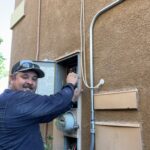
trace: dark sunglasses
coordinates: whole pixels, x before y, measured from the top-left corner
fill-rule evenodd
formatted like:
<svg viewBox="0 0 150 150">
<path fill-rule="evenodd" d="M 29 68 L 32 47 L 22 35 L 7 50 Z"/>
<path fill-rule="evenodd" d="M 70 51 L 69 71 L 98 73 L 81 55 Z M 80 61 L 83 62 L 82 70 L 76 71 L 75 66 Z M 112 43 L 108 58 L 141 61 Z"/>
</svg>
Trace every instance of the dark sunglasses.
<svg viewBox="0 0 150 150">
<path fill-rule="evenodd" d="M 16 72 L 22 69 L 27 69 L 30 68 L 28 69 L 32 68 L 34 69 L 35 68 L 40 69 L 38 65 L 33 63 L 32 61 L 28 60 L 23 60 L 21 61 L 20 62 L 20 63 L 18 67 L 16 68 L 15 72 Z"/>
</svg>

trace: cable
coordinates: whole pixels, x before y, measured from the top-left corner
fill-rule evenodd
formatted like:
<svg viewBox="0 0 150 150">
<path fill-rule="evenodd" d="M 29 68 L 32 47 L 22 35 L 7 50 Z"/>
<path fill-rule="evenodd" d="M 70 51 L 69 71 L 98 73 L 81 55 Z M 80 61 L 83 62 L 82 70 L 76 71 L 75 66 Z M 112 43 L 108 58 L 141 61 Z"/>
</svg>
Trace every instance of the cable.
<svg viewBox="0 0 150 150">
<path fill-rule="evenodd" d="M 85 61 L 86 63 L 85 58 L 85 29 L 84 14 L 84 0 L 81 0 L 81 5 L 80 20 L 80 35 L 81 49 L 80 47 L 81 51 L 81 69 L 82 79 L 84 83 L 87 88 L 90 88 L 88 84 L 87 85 L 86 70 L 86 65 Z"/>
<path fill-rule="evenodd" d="M 101 87 L 99 86 L 104 84 L 104 80 L 102 78 L 97 85 L 93 87 L 89 86 L 91 85 L 88 85 L 87 81 L 86 70 L 86 60 L 84 59 L 86 59 L 85 55 L 86 57 L 85 52 L 85 45 L 86 47 L 85 40 L 85 15 L 84 17 L 85 11 L 85 7 L 84 0 L 81 0 L 81 5 L 80 20 L 80 37 L 81 49 L 80 47 L 81 51 L 81 70 L 82 78 L 83 82 L 86 87 L 92 89 L 90 88 L 97 88 Z"/>
</svg>

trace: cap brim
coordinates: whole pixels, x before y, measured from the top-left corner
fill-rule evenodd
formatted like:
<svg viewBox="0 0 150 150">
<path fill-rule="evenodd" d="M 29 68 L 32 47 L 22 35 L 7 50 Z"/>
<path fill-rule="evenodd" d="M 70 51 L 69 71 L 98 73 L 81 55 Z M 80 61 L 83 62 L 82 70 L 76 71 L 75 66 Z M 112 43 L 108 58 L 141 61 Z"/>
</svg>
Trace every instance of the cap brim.
<svg viewBox="0 0 150 150">
<path fill-rule="evenodd" d="M 36 73 L 38 76 L 38 78 L 41 78 L 45 76 L 45 74 L 41 69 L 35 68 L 25 68 L 18 71 L 19 72 L 32 71 L 36 72 Z"/>
</svg>

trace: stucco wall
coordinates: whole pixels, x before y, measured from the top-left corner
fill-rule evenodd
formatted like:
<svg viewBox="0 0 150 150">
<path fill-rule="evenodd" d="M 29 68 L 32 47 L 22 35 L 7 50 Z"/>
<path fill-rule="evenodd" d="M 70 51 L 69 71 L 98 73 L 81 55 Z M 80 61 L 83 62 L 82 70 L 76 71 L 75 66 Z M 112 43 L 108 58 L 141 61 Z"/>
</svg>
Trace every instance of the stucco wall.
<svg viewBox="0 0 150 150">
<path fill-rule="evenodd" d="M 21 59 L 36 59 L 37 39 L 37 19 L 38 3 L 36 3 L 36 0 L 32 0 L 30 1 L 25 1 L 25 17 L 19 21 L 13 29 L 12 49 L 11 54 L 11 64 L 12 64 L 17 61 Z M 19 3 L 18 4 L 19 6 Z"/>
<path fill-rule="evenodd" d="M 95 51 L 94 55 L 95 71 L 95 82 L 99 82 L 98 81 L 101 77 L 105 79 L 105 84 L 102 89 L 106 91 L 113 90 L 119 90 L 127 88 L 137 88 L 139 96 L 139 110 L 114 111 L 96 111 L 96 119 L 99 120 L 125 121 L 139 121 L 142 125 L 142 140 L 144 148 L 146 150 L 150 149 L 149 140 L 149 136 L 148 132 L 150 127 L 149 122 L 150 115 L 149 114 L 149 92 L 150 88 L 149 85 L 150 81 L 149 79 L 150 73 L 149 69 L 150 65 L 150 33 L 149 35 L 150 27 L 150 18 L 149 20 L 150 12 L 149 8 L 150 2 L 148 1 L 136 0 L 134 1 L 128 0 L 123 3 L 107 13 L 97 20 L 95 27 Z"/>
<path fill-rule="evenodd" d="M 94 73 L 95 83 L 97 83 L 100 78 L 105 78 L 105 83 L 101 90 L 106 91 L 119 90 L 127 88 L 137 88 L 139 96 L 139 106 L 138 110 L 120 110 L 114 111 L 110 110 L 108 111 L 103 110 L 95 112 L 96 120 L 102 121 L 106 120 L 119 121 L 137 121 L 142 124 L 142 134 L 143 150 L 150 150 L 150 145 L 149 141 L 150 137 L 149 131 L 150 127 L 149 123 L 150 117 L 149 108 L 150 86 L 149 87 L 150 80 L 149 78 L 150 74 L 150 33 L 150 1 L 148 0 L 124 0 L 126 1 L 99 17 L 95 25 L 94 36 Z M 42 0 L 41 5 L 40 39 L 39 59 L 41 60 L 46 58 L 53 59 L 80 48 L 80 1 L 56 0 Z M 13 64 L 16 60 L 25 58 L 32 59 L 36 59 L 37 39 L 37 19 L 38 5 L 37 0 L 26 1 L 26 5 L 25 9 L 26 15 L 13 29 L 13 35 L 12 48 L 11 61 Z M 93 16 L 103 7 L 112 2 L 111 0 L 85 0 L 85 16 L 86 40 L 87 74 L 89 71 L 89 27 Z M 89 129 L 90 107 L 89 90 L 83 86 L 84 90 L 82 97 L 83 101 L 82 112 L 82 150 L 86 150 L 89 149 Z"/>
<path fill-rule="evenodd" d="M 79 19 L 80 11 L 80 6 L 79 8 L 80 2 L 78 1 L 72 1 L 72 2 L 65 0 L 61 1 L 57 0 L 53 1 L 48 1 L 44 3 L 42 1 L 41 10 L 41 29 L 40 33 L 41 35 L 40 37 L 41 41 L 40 50 L 41 48 L 40 58 L 48 58 L 50 59 L 59 57 L 65 53 L 70 52 L 74 50 L 80 49 L 79 26 L 80 28 L 79 23 L 80 17 Z"/>
</svg>

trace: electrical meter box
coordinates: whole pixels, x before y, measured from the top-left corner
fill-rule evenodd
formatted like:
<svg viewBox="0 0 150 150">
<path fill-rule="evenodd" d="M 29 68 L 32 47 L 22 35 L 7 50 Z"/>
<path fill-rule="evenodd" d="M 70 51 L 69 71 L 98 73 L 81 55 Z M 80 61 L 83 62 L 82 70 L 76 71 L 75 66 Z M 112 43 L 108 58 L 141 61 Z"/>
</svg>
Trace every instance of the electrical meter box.
<svg viewBox="0 0 150 150">
<path fill-rule="evenodd" d="M 55 85 L 55 70 L 56 62 L 54 61 L 48 60 L 50 61 L 34 61 L 34 63 L 38 64 L 43 71 L 44 71 L 45 75 L 43 78 L 39 78 L 38 81 L 36 93 L 42 95 L 47 95 L 54 94 L 55 89 L 53 88 L 55 88 L 54 83 Z"/>
<path fill-rule="evenodd" d="M 68 73 L 73 72 L 77 73 L 79 72 L 78 68 L 79 70 L 78 65 L 78 55 L 75 55 L 71 56 L 67 58 L 62 58 L 57 60 L 56 63 L 57 61 L 56 66 L 56 79 L 55 88 L 55 92 L 59 91 L 62 87 L 62 86 L 66 84 L 66 77 Z M 73 107 L 76 108 L 77 106 L 77 102 Z"/>
<path fill-rule="evenodd" d="M 53 124 L 54 125 L 53 132 L 54 139 L 53 140 L 53 148 L 59 150 L 73 149 L 77 149 L 80 150 L 81 148 L 81 105 L 81 101 L 79 100 L 73 107 L 71 110 L 60 116 L 56 119 L 55 120 Z M 57 71 L 56 78 L 55 91 L 59 91 L 65 83 L 66 81 L 66 77 L 70 72 L 74 72 L 78 74 L 80 77 L 80 53 L 78 52 L 79 53 L 75 53 L 61 57 L 55 60 L 56 62 L 56 73 Z M 80 88 L 81 84 L 79 80 L 77 87 Z"/>
<path fill-rule="evenodd" d="M 33 61 L 37 64 L 38 64 L 45 74 L 45 78 L 39 78 L 36 93 L 40 94 L 41 95 L 48 95 L 53 94 L 59 91 L 66 83 L 66 78 L 68 74 L 68 73 L 73 72 L 77 73 L 80 77 L 80 52 L 76 52 L 59 58 L 58 59 L 45 61 Z M 73 108 L 70 111 L 63 114 L 57 118 L 53 121 L 53 148 L 59 150 L 64 150 L 69 149 L 75 147 L 79 150 L 80 150 L 81 144 L 81 127 L 80 129 L 81 121 L 81 100 L 78 101 L 78 102 L 74 104 Z M 48 125 L 44 126 L 43 124 L 42 131 L 44 134 L 41 136 L 46 137 L 48 130 Z M 79 80 L 77 87 L 79 87 L 80 89 L 81 84 Z"/>
<path fill-rule="evenodd" d="M 55 85 L 54 87 L 55 81 L 55 72 L 56 62 L 51 60 L 47 60 L 49 61 L 34 61 L 35 64 L 38 64 L 45 74 L 46 75 L 42 78 L 39 78 L 38 81 L 36 93 L 42 95 L 49 95 L 54 94 L 55 88 L 54 90 Z M 42 133 L 42 138 L 46 140 L 47 138 L 47 134 L 48 124 L 42 123 L 40 125 L 41 135 Z"/>
</svg>

